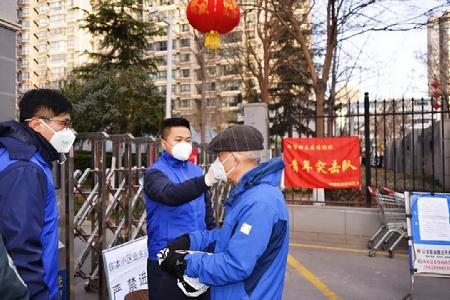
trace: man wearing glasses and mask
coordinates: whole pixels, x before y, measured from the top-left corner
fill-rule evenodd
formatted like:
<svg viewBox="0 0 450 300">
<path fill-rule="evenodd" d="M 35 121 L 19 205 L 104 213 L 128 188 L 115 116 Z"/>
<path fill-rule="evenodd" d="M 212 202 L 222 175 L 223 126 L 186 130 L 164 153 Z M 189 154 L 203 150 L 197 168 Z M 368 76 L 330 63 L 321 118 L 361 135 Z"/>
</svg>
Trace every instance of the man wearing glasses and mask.
<svg viewBox="0 0 450 300">
<path fill-rule="evenodd" d="M 19 104 L 20 114 L 19 122 L 11 121 L 0 123 L 0 233 L 3 238 L 7 250 L 17 268 L 18 272 L 27 286 L 29 295 L 31 300 L 50 299 L 59 299 L 57 278 L 58 274 L 58 216 L 57 205 L 51 167 L 53 161 L 60 161 L 60 154 L 68 153 L 75 139 L 75 134 L 70 128 L 70 114 L 72 110 L 72 105 L 63 95 L 56 91 L 45 89 L 29 90 L 22 98 Z"/>
<path fill-rule="evenodd" d="M 166 299 L 176 300 L 181 299 L 194 299 L 187 297 L 177 285 L 177 278 L 161 269 L 157 261 L 157 253 L 164 248 L 177 237 L 184 234 L 187 239 L 187 233 L 194 231 L 210 229 L 215 227 L 214 217 L 211 202 L 207 193 L 207 189 L 219 181 L 211 169 L 204 176 L 202 169 L 188 161 L 192 151 L 192 140 L 189 122 L 183 118 L 170 118 L 162 121 L 160 128 L 161 144 L 164 151 L 156 162 L 145 172 L 144 181 L 145 198 L 147 214 L 147 227 L 149 259 L 147 268 L 149 299 L 153 300 Z M 209 293 L 205 293 L 196 299 L 209 299 Z"/>
</svg>

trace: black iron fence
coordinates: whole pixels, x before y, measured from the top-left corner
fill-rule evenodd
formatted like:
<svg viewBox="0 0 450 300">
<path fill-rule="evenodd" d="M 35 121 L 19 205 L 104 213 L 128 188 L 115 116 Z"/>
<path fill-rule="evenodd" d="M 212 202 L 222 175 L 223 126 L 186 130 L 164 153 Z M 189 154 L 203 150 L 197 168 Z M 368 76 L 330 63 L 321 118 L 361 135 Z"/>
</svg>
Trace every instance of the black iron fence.
<svg viewBox="0 0 450 300">
<path fill-rule="evenodd" d="M 401 99 L 395 100 L 371 101 L 367 92 L 363 101 L 350 101 L 338 103 L 332 111 L 320 117 L 313 114 L 302 114 L 299 118 L 301 127 L 297 123 L 295 128 L 305 128 L 312 129 L 304 132 L 298 131 L 291 131 L 291 137 L 313 137 L 317 120 L 323 120 L 325 125 L 325 136 L 329 137 L 344 136 L 359 136 L 361 141 L 362 165 L 362 189 L 342 190 L 325 190 L 327 204 L 340 205 L 373 206 L 367 186 L 378 187 L 387 187 L 401 192 L 407 190 L 411 191 L 450 192 L 450 123 L 448 105 L 444 104 L 444 99 Z M 315 202 L 310 189 L 295 189 L 286 191 L 286 198 L 293 202 L 302 204 Z M 280 155 L 282 151 L 282 137 L 272 137 L 272 150 L 274 155 Z"/>
</svg>

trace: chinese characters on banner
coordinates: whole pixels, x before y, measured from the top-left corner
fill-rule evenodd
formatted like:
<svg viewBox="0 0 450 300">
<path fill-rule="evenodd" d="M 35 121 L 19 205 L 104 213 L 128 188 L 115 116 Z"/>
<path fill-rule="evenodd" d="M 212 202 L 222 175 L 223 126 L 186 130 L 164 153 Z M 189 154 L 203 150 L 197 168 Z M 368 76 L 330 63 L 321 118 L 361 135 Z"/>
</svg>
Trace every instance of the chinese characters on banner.
<svg viewBox="0 0 450 300">
<path fill-rule="evenodd" d="M 331 189 L 344 188 L 354 188 L 360 186 L 360 142 L 359 137 L 336 137 L 332 138 L 287 138 L 283 139 L 283 149 L 285 165 L 285 186 L 299 188 L 327 188 Z"/>
<path fill-rule="evenodd" d="M 127 243 L 108 249 L 103 251 L 103 258 L 109 294 L 109 299 L 119 300 L 123 300 L 127 294 L 137 290 L 147 289 L 147 260 L 148 256 L 147 243 L 147 237 L 143 237 Z"/>
</svg>

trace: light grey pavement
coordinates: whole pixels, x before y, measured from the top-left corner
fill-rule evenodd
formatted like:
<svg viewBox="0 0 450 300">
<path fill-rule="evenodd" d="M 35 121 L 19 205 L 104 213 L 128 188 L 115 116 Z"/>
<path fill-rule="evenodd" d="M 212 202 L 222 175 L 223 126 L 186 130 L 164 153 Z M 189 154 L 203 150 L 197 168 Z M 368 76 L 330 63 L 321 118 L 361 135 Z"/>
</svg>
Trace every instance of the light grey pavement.
<svg viewBox="0 0 450 300">
<path fill-rule="evenodd" d="M 290 249 L 290 257 L 287 269 L 283 300 L 313 300 L 330 299 L 363 300 L 385 300 L 400 299 L 410 291 L 410 282 L 407 252 L 397 252 L 393 260 L 380 253 L 375 258 L 369 258 L 365 249 L 349 249 L 344 246 L 340 247 L 323 246 L 292 242 Z M 416 277 L 414 300 L 441 300 L 450 299 L 450 279 Z M 76 299 L 91 300 L 97 299 L 96 294 L 84 292 L 83 281 L 77 280 L 76 293 Z"/>
</svg>

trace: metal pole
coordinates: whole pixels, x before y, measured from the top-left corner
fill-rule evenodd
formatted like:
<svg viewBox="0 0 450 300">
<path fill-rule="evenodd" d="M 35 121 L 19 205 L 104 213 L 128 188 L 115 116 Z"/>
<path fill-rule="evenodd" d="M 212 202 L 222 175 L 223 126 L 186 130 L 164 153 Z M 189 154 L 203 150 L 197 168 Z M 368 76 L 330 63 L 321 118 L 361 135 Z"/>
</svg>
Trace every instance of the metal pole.
<svg viewBox="0 0 450 300">
<path fill-rule="evenodd" d="M 364 160 L 365 166 L 366 188 L 366 202 L 367 206 L 371 206 L 371 196 L 370 192 L 368 188 L 371 184 L 371 179 L 370 150 L 371 145 L 370 144 L 370 121 L 369 108 L 370 110 L 369 94 L 370 93 L 366 92 L 364 98 L 364 121 L 365 143 L 365 162 Z"/>
<path fill-rule="evenodd" d="M 172 95 L 172 75 L 173 43 L 173 37 L 172 39 L 173 31 L 173 15 L 170 13 L 168 17 L 168 34 L 167 32 L 168 37 L 167 48 L 167 69 L 166 74 L 167 72 L 166 89 L 166 112 L 165 114 L 166 118 L 171 118 L 171 111 L 172 103 L 171 105 Z"/>
</svg>

